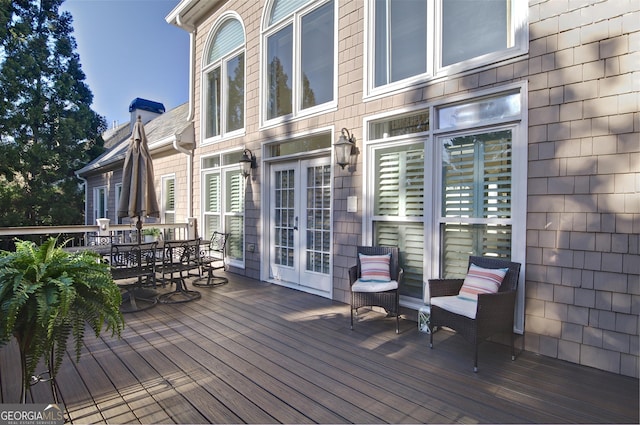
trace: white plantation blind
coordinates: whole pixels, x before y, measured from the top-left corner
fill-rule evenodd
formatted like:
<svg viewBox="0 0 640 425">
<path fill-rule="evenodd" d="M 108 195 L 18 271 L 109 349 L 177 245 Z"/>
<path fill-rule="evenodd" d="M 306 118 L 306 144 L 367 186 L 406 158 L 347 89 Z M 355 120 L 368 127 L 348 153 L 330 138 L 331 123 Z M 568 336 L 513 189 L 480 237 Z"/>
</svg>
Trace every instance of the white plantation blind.
<svg viewBox="0 0 640 425">
<path fill-rule="evenodd" d="M 204 202 L 203 206 L 204 212 L 204 230 L 203 237 L 209 240 L 214 231 L 221 231 L 220 202 L 221 204 L 220 181 L 221 177 L 219 173 L 207 173 L 204 178 Z"/>
<path fill-rule="evenodd" d="M 375 215 L 382 216 L 422 216 L 424 204 L 424 149 L 422 143 L 392 150 L 380 150 L 376 152 L 376 186 L 374 206 Z"/>
<path fill-rule="evenodd" d="M 377 149 L 375 155 L 374 213 L 376 217 L 373 222 L 374 244 L 382 246 L 398 246 L 400 250 L 400 263 L 405 271 L 401 294 L 415 297 L 422 297 L 424 236 L 424 224 L 420 221 L 424 211 L 424 143 L 409 144 Z"/>
<path fill-rule="evenodd" d="M 239 169 L 230 170 L 225 173 L 225 184 L 226 188 L 225 199 L 225 231 L 228 235 L 227 246 L 227 256 L 232 259 L 243 261 L 244 245 L 244 196 L 245 180 Z"/>
<path fill-rule="evenodd" d="M 440 229 L 441 237 L 442 266 L 441 275 L 446 278 L 465 276 L 469 255 L 488 255 L 510 259 L 512 242 L 512 203 L 512 145 L 511 130 L 497 131 L 443 139 L 442 184 L 442 212 Z"/>
<path fill-rule="evenodd" d="M 458 137 L 447 140 L 444 145 L 443 158 L 443 209 L 442 213 L 444 217 L 489 218 L 511 218 L 511 131 L 502 131 L 470 136 Z"/>
<path fill-rule="evenodd" d="M 423 223 L 405 223 L 380 221 L 374 223 L 374 244 L 381 246 L 398 246 L 400 251 L 400 259 L 404 272 L 402 294 L 414 297 L 422 297 L 423 267 L 424 235 L 424 227 Z"/>
</svg>

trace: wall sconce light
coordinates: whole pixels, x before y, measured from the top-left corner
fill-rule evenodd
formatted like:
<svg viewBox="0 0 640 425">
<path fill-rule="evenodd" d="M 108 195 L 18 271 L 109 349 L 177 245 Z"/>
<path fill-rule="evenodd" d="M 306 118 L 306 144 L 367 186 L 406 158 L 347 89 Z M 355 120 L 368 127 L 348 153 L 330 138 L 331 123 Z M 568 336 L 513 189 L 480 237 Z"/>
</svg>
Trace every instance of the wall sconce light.
<svg viewBox="0 0 640 425">
<path fill-rule="evenodd" d="M 342 170 L 343 168 L 350 163 L 350 157 L 356 154 L 356 146 L 355 144 L 356 140 L 354 136 L 352 136 L 346 128 L 342 128 L 340 137 L 339 137 L 338 141 L 334 144 L 336 160 L 337 165 L 341 166 Z"/>
<path fill-rule="evenodd" d="M 241 171 L 246 180 L 251 174 L 251 170 L 257 168 L 256 157 L 249 149 L 244 149 L 242 157 L 239 161 L 241 165 Z"/>
</svg>

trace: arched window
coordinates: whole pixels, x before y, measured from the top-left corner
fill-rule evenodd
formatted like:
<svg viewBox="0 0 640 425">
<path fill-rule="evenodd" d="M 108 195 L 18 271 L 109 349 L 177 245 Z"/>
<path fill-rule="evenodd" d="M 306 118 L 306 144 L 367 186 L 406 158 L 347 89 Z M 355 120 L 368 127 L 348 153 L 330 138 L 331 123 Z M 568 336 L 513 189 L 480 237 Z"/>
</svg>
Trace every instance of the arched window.
<svg viewBox="0 0 640 425">
<path fill-rule="evenodd" d="M 323 1 L 301 0 L 274 0 L 267 11 L 264 27 L 264 65 L 264 103 L 263 116 L 266 121 L 281 117 L 298 115 L 331 106 L 336 96 L 335 0 Z"/>
<path fill-rule="evenodd" d="M 204 57 L 203 74 L 202 78 L 204 90 L 203 120 L 204 140 L 233 135 L 242 131 L 245 125 L 245 37 L 243 27 L 239 20 L 232 16 L 226 16 L 219 21 L 209 40 L 208 49 Z"/>
</svg>

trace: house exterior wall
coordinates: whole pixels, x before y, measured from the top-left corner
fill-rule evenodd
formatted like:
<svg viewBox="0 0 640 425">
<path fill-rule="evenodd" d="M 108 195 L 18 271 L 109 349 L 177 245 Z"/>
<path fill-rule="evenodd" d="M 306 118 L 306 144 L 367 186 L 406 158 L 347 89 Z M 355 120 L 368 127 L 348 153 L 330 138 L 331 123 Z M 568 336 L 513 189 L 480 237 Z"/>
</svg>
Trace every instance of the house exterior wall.
<svg viewBox="0 0 640 425">
<path fill-rule="evenodd" d="M 363 119 L 380 113 L 516 83 L 526 84 L 528 106 L 528 178 L 527 183 L 525 330 L 526 350 L 625 375 L 638 377 L 640 290 L 640 192 L 640 3 L 636 1 L 598 0 L 578 2 L 558 0 L 528 1 L 529 53 L 473 72 L 452 75 L 403 91 L 368 99 L 364 95 L 365 1 L 338 1 L 338 93 L 336 109 L 306 118 L 295 119 L 282 125 L 260 128 L 261 19 L 266 2 L 224 1 L 196 26 L 193 94 L 196 143 L 193 166 L 193 215 L 201 217 L 201 157 L 239 147 L 252 149 L 259 163 L 246 189 L 245 244 L 256 244 L 256 252 L 246 252 L 245 268 L 232 270 L 259 279 L 264 255 L 260 238 L 262 182 L 261 148 L 265 142 L 323 127 L 352 128 L 358 139 L 357 146 L 362 151 Z M 246 87 L 245 134 L 219 143 L 202 145 L 202 60 L 215 20 L 232 10 L 244 24 L 246 40 Z M 350 303 L 347 269 L 355 263 L 355 246 L 362 243 L 363 222 L 361 205 L 356 213 L 346 213 L 347 197 L 363 195 L 363 155 L 358 155 L 356 165 L 348 171 L 333 167 L 333 300 Z M 157 176 L 165 165 L 157 165 Z"/>
</svg>

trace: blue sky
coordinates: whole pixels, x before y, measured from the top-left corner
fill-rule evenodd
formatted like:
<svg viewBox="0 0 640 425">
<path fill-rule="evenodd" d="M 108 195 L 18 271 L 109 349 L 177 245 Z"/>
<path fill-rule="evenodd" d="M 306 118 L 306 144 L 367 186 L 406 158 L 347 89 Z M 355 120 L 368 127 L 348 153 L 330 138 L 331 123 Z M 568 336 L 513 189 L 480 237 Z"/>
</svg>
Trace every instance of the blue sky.
<svg viewBox="0 0 640 425">
<path fill-rule="evenodd" d="M 128 122 L 130 118 L 128 107 L 134 98 L 139 97 L 160 102 L 169 110 L 188 100 L 189 62 L 189 36 L 187 32 L 167 23 L 164 18 L 178 4 L 180 0 L 66 0 L 60 10 L 70 12 L 73 17 L 74 36 L 78 45 L 77 51 L 88 84 L 94 96 L 92 109 L 106 118 L 109 127 L 115 120 L 119 123 Z"/>
</svg>

